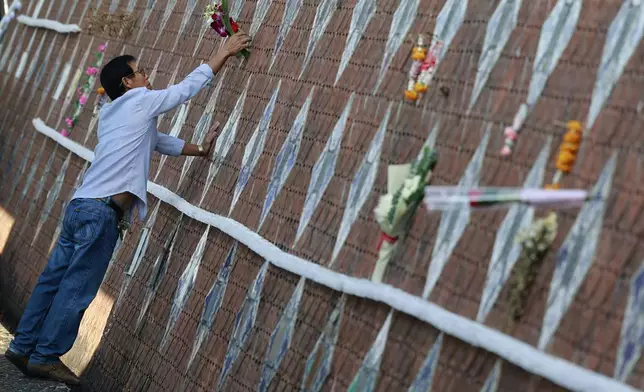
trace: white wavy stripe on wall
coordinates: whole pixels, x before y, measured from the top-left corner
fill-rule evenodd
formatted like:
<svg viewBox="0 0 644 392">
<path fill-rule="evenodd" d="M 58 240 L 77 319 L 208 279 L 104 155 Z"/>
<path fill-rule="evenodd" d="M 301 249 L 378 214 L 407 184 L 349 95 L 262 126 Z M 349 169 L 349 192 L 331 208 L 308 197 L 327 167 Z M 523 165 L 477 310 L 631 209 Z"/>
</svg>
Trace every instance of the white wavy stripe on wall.
<svg viewBox="0 0 644 392">
<path fill-rule="evenodd" d="M 54 20 L 45 19 L 32 17 L 23 15 L 19 15 L 17 18 L 17 21 L 22 24 L 32 27 L 39 28 L 43 28 L 55 31 L 62 34 L 77 33 L 81 31 L 81 29 L 78 25 L 74 24 L 64 24 Z"/>
<path fill-rule="evenodd" d="M 337 291 L 386 304 L 396 310 L 426 322 L 441 331 L 458 339 L 495 354 L 515 365 L 573 391 L 596 392 L 634 392 L 638 390 L 616 380 L 548 354 L 526 343 L 462 316 L 458 315 L 427 301 L 389 285 L 348 276 L 283 251 L 273 244 L 239 222 L 196 207 L 166 188 L 152 182 L 148 182 L 148 192 L 162 201 L 171 205 L 189 217 L 214 227 L 240 242 L 275 266 Z M 37 131 L 50 138 L 85 160 L 92 161 L 95 155 L 92 151 L 61 135 L 37 117 L 32 121 Z"/>
</svg>

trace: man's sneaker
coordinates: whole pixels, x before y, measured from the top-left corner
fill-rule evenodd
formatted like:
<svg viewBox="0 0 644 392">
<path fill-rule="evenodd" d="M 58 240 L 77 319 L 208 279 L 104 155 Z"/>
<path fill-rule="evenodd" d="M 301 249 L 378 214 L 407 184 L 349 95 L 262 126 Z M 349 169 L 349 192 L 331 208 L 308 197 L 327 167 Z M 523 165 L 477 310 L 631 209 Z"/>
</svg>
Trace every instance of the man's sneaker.
<svg viewBox="0 0 644 392">
<path fill-rule="evenodd" d="M 61 362 L 58 362 L 53 364 L 33 364 L 29 363 L 27 367 L 30 376 L 50 379 L 72 385 L 79 385 L 80 381 L 78 377 Z"/>
<path fill-rule="evenodd" d="M 21 371 L 24 375 L 29 375 L 27 368 L 28 364 L 28 357 L 20 355 L 8 349 L 4 354 L 7 360 L 8 360 Z"/>
</svg>

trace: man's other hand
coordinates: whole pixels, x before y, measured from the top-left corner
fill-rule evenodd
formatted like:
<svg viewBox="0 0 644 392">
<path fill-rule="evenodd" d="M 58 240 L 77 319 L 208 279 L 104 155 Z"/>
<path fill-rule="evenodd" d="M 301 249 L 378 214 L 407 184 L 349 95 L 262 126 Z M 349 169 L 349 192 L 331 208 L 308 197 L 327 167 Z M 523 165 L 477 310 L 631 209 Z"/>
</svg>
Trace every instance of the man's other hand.
<svg viewBox="0 0 644 392">
<path fill-rule="evenodd" d="M 209 157 L 211 156 L 215 146 L 217 137 L 218 137 L 220 129 L 220 122 L 215 122 L 208 132 L 206 136 L 203 144 L 204 152 L 204 156 Z"/>
</svg>

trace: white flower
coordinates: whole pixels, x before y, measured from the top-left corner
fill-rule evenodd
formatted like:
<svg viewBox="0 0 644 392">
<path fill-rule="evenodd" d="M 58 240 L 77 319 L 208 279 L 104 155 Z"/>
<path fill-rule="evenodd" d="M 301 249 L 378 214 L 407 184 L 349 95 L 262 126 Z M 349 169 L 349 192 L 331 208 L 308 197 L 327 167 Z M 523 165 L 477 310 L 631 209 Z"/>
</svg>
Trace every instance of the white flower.
<svg viewBox="0 0 644 392">
<path fill-rule="evenodd" d="M 403 184 L 401 197 L 406 200 L 414 193 L 423 186 L 421 180 L 420 176 L 417 175 L 412 177 L 405 180 Z"/>
<path fill-rule="evenodd" d="M 374 212 L 377 222 L 382 226 L 386 222 L 393 203 L 393 195 L 387 194 L 380 197 L 379 202 Z"/>
<path fill-rule="evenodd" d="M 374 211 L 375 217 L 382 231 L 392 236 L 400 236 L 406 227 L 405 219 L 409 208 L 401 196 L 394 205 L 394 196 L 389 194 L 381 196 L 378 205 Z M 390 216 L 393 219 L 390 221 Z"/>
</svg>

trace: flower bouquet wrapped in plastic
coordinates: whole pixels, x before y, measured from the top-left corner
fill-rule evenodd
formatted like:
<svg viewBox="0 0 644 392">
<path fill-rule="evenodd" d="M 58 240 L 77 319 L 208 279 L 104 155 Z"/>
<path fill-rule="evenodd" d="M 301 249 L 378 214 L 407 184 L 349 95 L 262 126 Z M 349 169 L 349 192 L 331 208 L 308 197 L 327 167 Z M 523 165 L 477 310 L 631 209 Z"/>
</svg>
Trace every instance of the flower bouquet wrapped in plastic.
<svg viewBox="0 0 644 392">
<path fill-rule="evenodd" d="M 425 186 L 429 183 L 432 171 L 437 163 L 437 152 L 425 146 L 420 157 L 412 165 L 390 166 L 388 178 L 388 193 L 380 197 L 379 203 L 374 211 L 375 217 L 380 227 L 381 231 L 378 243 L 378 257 L 372 277 L 372 281 L 380 282 L 389 263 L 398 249 L 400 242 L 400 238 L 406 236 L 415 213 L 417 209 L 423 200 Z"/>
</svg>

